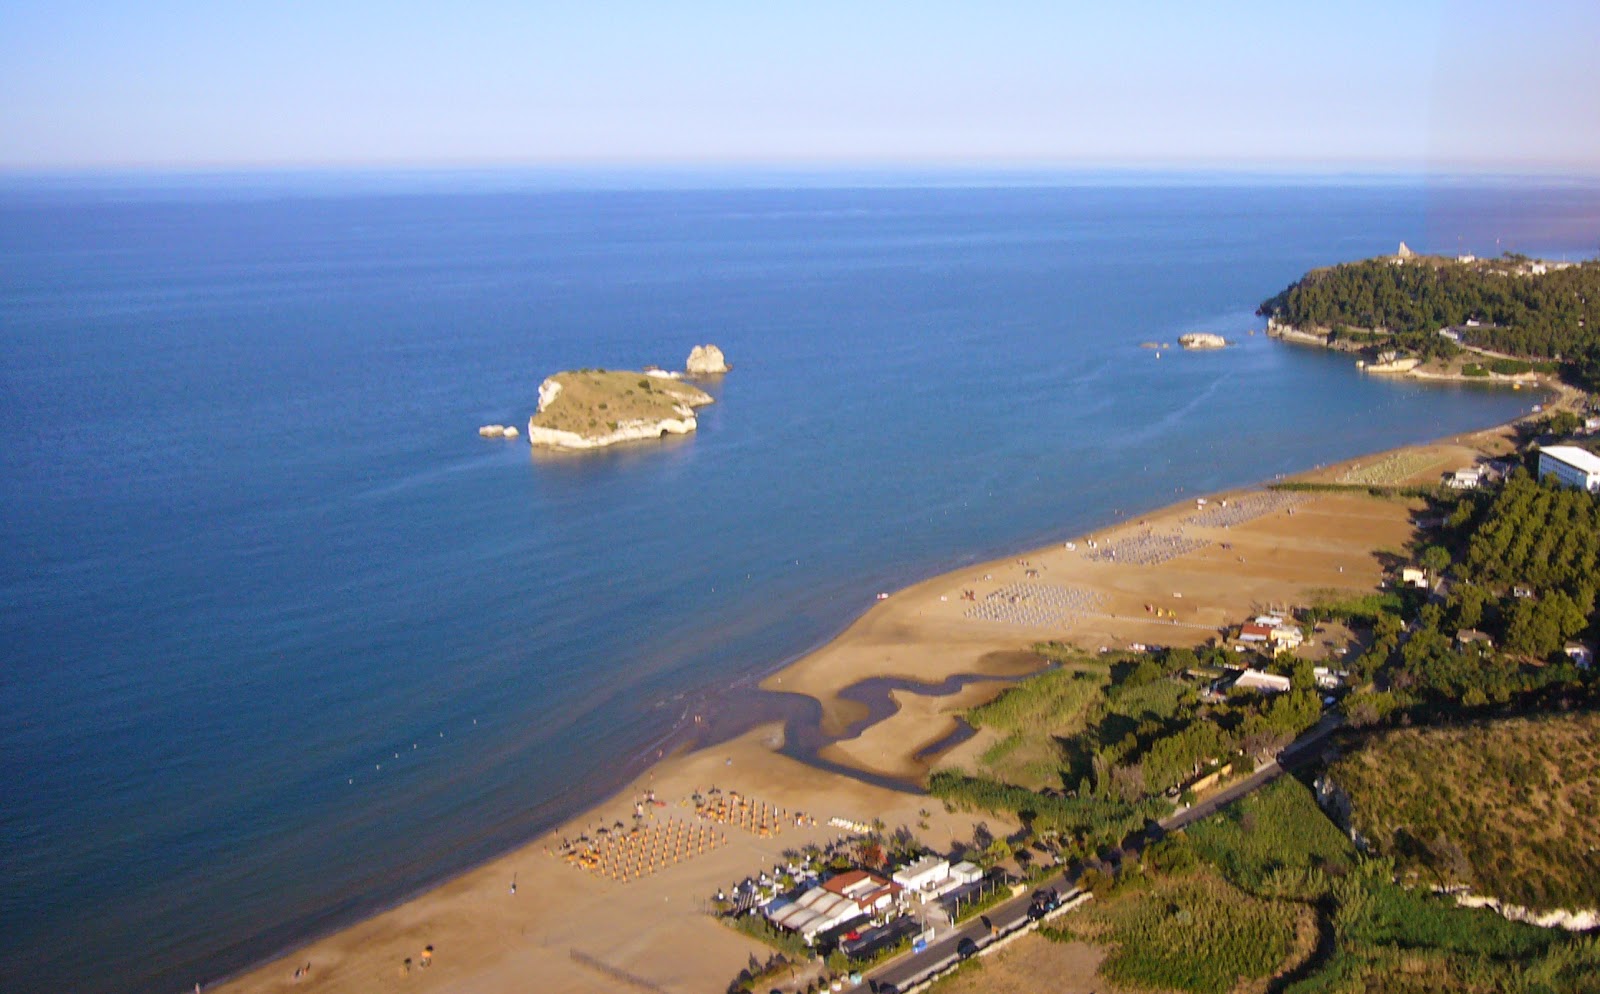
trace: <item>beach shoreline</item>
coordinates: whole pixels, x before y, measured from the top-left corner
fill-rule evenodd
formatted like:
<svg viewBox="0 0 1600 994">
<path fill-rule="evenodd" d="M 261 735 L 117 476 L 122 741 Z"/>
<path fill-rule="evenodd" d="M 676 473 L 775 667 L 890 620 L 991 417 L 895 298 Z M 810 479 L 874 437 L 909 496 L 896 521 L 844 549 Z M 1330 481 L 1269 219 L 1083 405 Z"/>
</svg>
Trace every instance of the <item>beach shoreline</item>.
<svg viewBox="0 0 1600 994">
<path fill-rule="evenodd" d="M 1259 603 L 1322 578 L 1347 577 L 1356 588 L 1382 574 L 1371 553 L 1415 528 L 1397 501 L 1377 523 L 1360 517 L 1336 497 L 1319 497 L 1337 534 L 1341 515 L 1352 516 L 1359 541 L 1295 548 L 1287 558 L 1235 563 L 1218 530 L 1184 525 L 1201 507 L 1193 497 L 1091 529 L 1075 542 L 1038 547 L 940 573 L 893 592 L 829 638 L 744 684 L 816 701 L 819 765 L 787 753 L 792 718 L 696 715 L 648 749 L 628 761 L 624 786 L 606 798 L 504 853 L 361 919 L 219 981 L 215 988 L 241 992 L 274 991 L 307 981 L 329 991 L 368 991 L 412 982 L 442 989 L 511 990 L 534 969 L 548 990 L 586 990 L 648 975 L 653 990 L 697 990 L 716 977 L 720 988 L 758 946 L 685 905 L 773 860 L 787 844 L 834 838 L 828 817 L 931 826 L 917 833 L 935 847 L 971 831 L 973 818 L 937 811 L 926 796 L 889 785 L 919 778 L 960 748 L 922 756 L 920 751 L 949 737 L 957 710 L 994 696 L 1007 681 L 1037 671 L 1044 662 L 1026 650 L 1038 637 L 1056 634 L 1086 646 L 1128 643 L 1197 644 Z M 806 812 L 822 824 L 780 840 L 740 837 L 687 870 L 651 876 L 624 889 L 563 865 L 545 852 L 563 835 L 618 820 L 647 789 L 675 804 L 720 777 L 748 795 L 771 797 L 775 808 Z M 1097 591 L 1103 600 L 1065 625 L 974 624 L 966 614 L 1004 585 L 1031 580 Z M 1327 482 L 1352 468 L 1418 452 L 1432 455 L 1409 479 L 1469 456 L 1503 450 L 1523 416 L 1493 428 L 1369 454 L 1285 478 Z M 1205 544 L 1146 567 L 1087 557 L 1089 535 L 1108 547 L 1144 548 L 1151 535 L 1189 528 Z M 868 707 L 845 693 L 872 678 L 936 685 L 956 677 L 966 681 L 950 695 L 890 689 L 893 710 L 860 728 Z M 1170 590 L 1171 620 L 1139 615 L 1136 604 L 1182 582 L 1199 595 Z M 426 974 L 404 971 L 406 949 L 415 958 L 424 945 L 438 945 L 439 955 Z M 1208 506 L 1265 492 L 1257 485 L 1203 496 Z M 644 912 L 640 895 L 679 907 L 669 916 Z M 305 981 L 292 978 L 302 961 L 314 968 Z M 612 939 L 594 951 L 581 948 L 610 933 Z M 520 880 L 520 894 L 507 894 L 507 880 Z M 1552 404 L 1572 395 L 1557 385 Z M 1263 533 L 1268 544 L 1287 536 Z"/>
</svg>

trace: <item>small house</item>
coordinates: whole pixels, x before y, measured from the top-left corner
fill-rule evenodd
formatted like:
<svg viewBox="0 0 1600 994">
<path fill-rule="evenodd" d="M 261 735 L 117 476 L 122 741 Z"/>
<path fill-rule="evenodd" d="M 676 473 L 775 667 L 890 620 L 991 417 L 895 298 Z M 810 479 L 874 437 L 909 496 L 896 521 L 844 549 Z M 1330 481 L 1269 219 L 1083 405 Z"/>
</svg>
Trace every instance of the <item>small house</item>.
<svg viewBox="0 0 1600 994">
<path fill-rule="evenodd" d="M 1562 652 L 1569 658 L 1581 669 L 1589 669 L 1593 663 L 1594 653 L 1593 649 L 1584 643 L 1576 642 L 1567 642 Z"/>
<path fill-rule="evenodd" d="M 1249 643 L 1266 643 L 1270 641 L 1275 626 L 1258 622 L 1245 623 L 1241 628 L 1240 640 Z"/>
<path fill-rule="evenodd" d="M 1304 643 L 1304 636 L 1300 629 L 1292 625 L 1280 625 L 1270 630 L 1269 641 L 1275 652 L 1291 652 L 1299 648 Z"/>
<path fill-rule="evenodd" d="M 1494 645 L 1491 637 L 1481 631 L 1468 629 L 1458 630 L 1455 639 L 1455 645 L 1458 650 L 1464 651 L 1470 648 L 1476 648 L 1481 651 L 1493 651 Z"/>
<path fill-rule="evenodd" d="M 983 875 L 982 869 L 972 862 L 964 860 L 950 867 L 950 878 L 958 885 L 964 885 L 974 883 L 981 879 Z"/>
<path fill-rule="evenodd" d="M 1455 470 L 1446 481 L 1448 487 L 1458 490 L 1476 489 L 1481 486 L 1484 478 L 1484 471 L 1477 467 L 1468 467 Z"/>
<path fill-rule="evenodd" d="M 1425 590 L 1429 585 L 1426 571 L 1420 567 L 1412 566 L 1406 566 L 1401 569 L 1401 580 L 1404 585 Z"/>
<path fill-rule="evenodd" d="M 1264 693 L 1281 693 L 1288 692 L 1292 685 L 1290 678 L 1253 669 L 1244 669 L 1233 679 L 1229 689 L 1252 690 Z"/>
<path fill-rule="evenodd" d="M 1348 676 L 1347 671 L 1337 671 L 1327 667 L 1314 667 L 1313 671 L 1316 684 L 1320 689 L 1331 690 L 1343 686 Z"/>
<path fill-rule="evenodd" d="M 1532 599 L 1534 596 L 1534 590 L 1530 586 L 1522 584 L 1517 584 L 1512 586 L 1512 594 L 1515 599 Z"/>
</svg>

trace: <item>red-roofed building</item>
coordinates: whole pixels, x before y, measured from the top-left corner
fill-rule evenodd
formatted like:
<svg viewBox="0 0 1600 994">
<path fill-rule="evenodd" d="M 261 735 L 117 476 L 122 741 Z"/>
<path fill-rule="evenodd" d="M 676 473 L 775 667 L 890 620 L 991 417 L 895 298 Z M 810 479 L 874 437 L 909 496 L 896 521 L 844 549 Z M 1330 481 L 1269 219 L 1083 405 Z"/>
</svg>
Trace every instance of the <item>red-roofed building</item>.
<svg viewBox="0 0 1600 994">
<path fill-rule="evenodd" d="M 855 902 L 864 914 L 872 915 L 887 908 L 894 903 L 896 895 L 902 888 L 897 884 L 864 870 L 852 870 L 834 876 L 821 885 L 824 890 Z"/>
<path fill-rule="evenodd" d="M 1274 630 L 1274 626 L 1254 622 L 1243 624 L 1241 629 L 1240 640 L 1247 642 L 1266 642 L 1270 640 Z"/>
</svg>

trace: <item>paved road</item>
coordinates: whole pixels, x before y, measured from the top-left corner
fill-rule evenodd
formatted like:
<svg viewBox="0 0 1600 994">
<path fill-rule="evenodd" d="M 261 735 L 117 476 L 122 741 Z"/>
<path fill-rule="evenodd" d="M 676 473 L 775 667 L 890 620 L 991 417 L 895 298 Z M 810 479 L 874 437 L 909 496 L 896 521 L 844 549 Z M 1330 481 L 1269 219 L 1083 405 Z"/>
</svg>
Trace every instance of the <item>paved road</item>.
<svg viewBox="0 0 1600 994">
<path fill-rule="evenodd" d="M 873 990 L 902 989 L 911 985 L 958 957 L 964 947 L 969 954 L 974 947 L 980 948 L 1024 924 L 1031 901 L 1031 891 L 1002 903 L 934 941 L 922 953 L 907 953 L 867 973 Z M 1137 851 L 1155 835 L 1173 831 L 1213 814 L 1220 808 L 1274 780 L 1285 771 L 1305 764 L 1321 754 L 1317 747 L 1344 722 L 1337 712 L 1328 712 L 1319 723 L 1282 751 L 1277 761 L 1267 763 L 1247 777 L 1190 808 L 1158 822 L 1159 830 L 1144 831 L 1124 842 L 1124 851 Z M 1034 888 L 1063 887 L 1078 879 L 1085 867 L 1075 864 L 1037 884 Z"/>
</svg>

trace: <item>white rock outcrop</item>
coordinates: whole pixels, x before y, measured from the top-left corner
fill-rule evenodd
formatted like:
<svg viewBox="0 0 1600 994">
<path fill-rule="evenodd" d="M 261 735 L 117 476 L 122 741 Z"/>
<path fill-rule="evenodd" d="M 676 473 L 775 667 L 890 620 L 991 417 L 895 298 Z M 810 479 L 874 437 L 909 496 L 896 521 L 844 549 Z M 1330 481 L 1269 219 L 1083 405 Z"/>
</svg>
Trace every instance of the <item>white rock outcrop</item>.
<svg viewBox="0 0 1600 994">
<path fill-rule="evenodd" d="M 1180 336 L 1179 341 L 1184 348 L 1201 350 L 1208 349 L 1218 349 L 1225 348 L 1229 343 L 1221 336 L 1208 333 L 1191 333 Z"/>
<path fill-rule="evenodd" d="M 693 346 L 686 363 L 686 371 L 692 375 L 706 375 L 726 373 L 729 369 L 724 354 L 720 348 L 711 344 Z"/>
<path fill-rule="evenodd" d="M 563 386 L 553 377 L 548 377 L 539 386 L 537 411 L 541 412 L 545 411 L 561 392 Z"/>
<path fill-rule="evenodd" d="M 1523 907 L 1502 902 L 1494 898 L 1462 893 L 1457 893 L 1454 898 L 1459 905 L 1475 908 L 1488 908 L 1510 920 L 1523 922 L 1546 928 L 1560 928 L 1571 931 L 1588 931 L 1600 924 L 1600 910 L 1594 909 L 1571 910 L 1561 909 L 1545 912 L 1538 912 Z"/>
<path fill-rule="evenodd" d="M 574 432 L 537 426 L 530 421 L 528 435 L 530 444 L 570 449 L 591 449 L 604 447 L 621 442 L 661 438 L 667 435 L 683 435 L 697 430 L 697 420 L 690 408 L 679 407 L 680 417 L 676 418 L 622 422 L 614 429 L 602 435 L 588 436 Z"/>
</svg>

